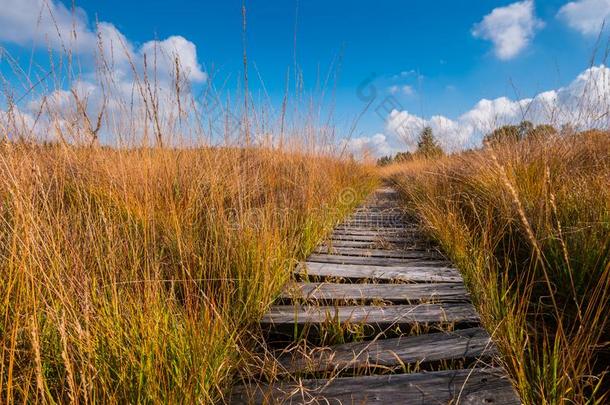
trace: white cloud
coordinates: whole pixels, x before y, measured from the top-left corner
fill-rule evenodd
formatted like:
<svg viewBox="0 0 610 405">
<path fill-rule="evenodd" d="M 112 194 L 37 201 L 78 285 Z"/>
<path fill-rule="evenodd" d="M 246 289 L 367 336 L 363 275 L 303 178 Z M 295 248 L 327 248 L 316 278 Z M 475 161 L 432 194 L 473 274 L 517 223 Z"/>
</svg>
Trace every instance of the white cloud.
<svg viewBox="0 0 610 405">
<path fill-rule="evenodd" d="M 377 133 L 375 139 L 364 137 L 352 141 L 354 149 L 362 145 L 377 151 L 376 156 L 386 155 L 397 151 L 414 150 L 421 130 L 426 126 L 430 126 L 442 147 L 448 151 L 455 151 L 470 147 L 480 146 L 484 135 L 503 125 L 516 124 L 523 120 L 528 120 L 536 124 L 550 123 L 558 128 L 567 123 L 577 129 L 598 128 L 608 128 L 610 124 L 610 68 L 601 65 L 592 67 L 579 74 L 571 83 L 564 87 L 540 93 L 534 97 L 517 100 L 502 97 L 491 100 L 483 99 L 478 102 L 469 110 L 456 119 L 451 119 L 440 115 L 424 118 L 405 111 L 392 110 L 387 119 L 386 129 L 383 139 Z"/>
<path fill-rule="evenodd" d="M 81 8 L 68 9 L 60 0 L 4 0 L 0 12 L 0 41 L 13 43 L 24 46 L 32 46 L 42 48 L 50 47 L 54 50 L 61 52 L 69 51 L 77 55 L 93 57 L 100 51 L 98 45 L 101 41 L 103 56 L 112 63 L 112 68 L 120 70 L 126 69 L 130 57 L 141 71 L 143 55 L 147 54 L 151 60 L 155 51 L 157 55 L 157 73 L 167 76 L 175 70 L 175 58 L 180 59 L 180 66 L 192 82 L 203 82 L 208 78 L 197 59 L 196 46 L 182 36 L 172 36 L 160 41 L 148 41 L 138 48 L 111 23 L 102 21 L 93 26 L 89 22 L 86 12 Z"/>
<path fill-rule="evenodd" d="M 16 108 L 14 108 L 7 111 L 0 110 L 0 131 L 3 135 L 3 138 L 6 137 L 10 139 L 14 139 L 22 136 L 26 137 L 30 134 L 36 132 L 35 119 L 31 114 L 21 111 Z"/>
<path fill-rule="evenodd" d="M 408 85 L 404 85 L 400 86 L 396 85 L 393 85 L 388 88 L 389 93 L 394 95 L 395 94 L 401 93 L 409 96 L 414 94 L 415 92 L 412 86 Z"/>
<path fill-rule="evenodd" d="M 574 29 L 585 35 L 598 35 L 604 22 L 608 20 L 610 16 L 610 0 L 579 0 L 567 3 L 558 11 L 558 17 L 566 21 L 569 26 Z"/>
<path fill-rule="evenodd" d="M 60 49 L 64 48 L 76 50 L 94 49 L 96 42 L 95 34 L 88 27 L 87 16 L 83 9 L 77 7 L 73 10 L 66 8 L 63 3 L 44 0 L 4 0 L 0 9 L 0 40 L 25 45 L 33 44 L 43 47 L 50 46 L 54 49 Z"/>
<path fill-rule="evenodd" d="M 139 51 L 141 55 L 147 54 L 150 59 L 156 54 L 157 56 L 157 73 L 162 73 L 169 74 L 175 70 L 176 59 L 178 59 L 180 64 L 180 68 L 192 81 L 201 82 L 207 80 L 207 75 L 201 70 L 201 66 L 197 60 L 196 48 L 194 44 L 181 36 L 172 36 L 162 41 L 149 41 L 143 44 Z"/>
<path fill-rule="evenodd" d="M 370 137 L 364 137 L 352 138 L 348 140 L 343 140 L 340 145 L 342 150 L 345 149 L 358 158 L 362 158 L 366 156 L 376 156 L 374 157 L 393 155 L 402 149 L 400 140 L 396 139 L 397 138 L 390 139 L 380 132 Z"/>
<path fill-rule="evenodd" d="M 15 134 L 17 129 L 25 129 L 25 125 L 17 126 L 16 122 L 29 122 L 42 112 L 37 122 L 38 128 L 46 125 L 48 130 L 58 132 L 68 128 L 72 140 L 86 139 L 88 128 L 97 124 L 89 123 L 82 113 L 83 107 L 94 120 L 101 110 L 105 111 L 104 132 L 113 125 L 113 133 L 145 134 L 152 131 L 148 127 L 151 113 L 143 111 L 153 105 L 161 112 L 156 119 L 168 128 L 177 121 L 176 95 L 171 93 L 175 87 L 171 85 L 176 71 L 176 61 L 179 61 L 181 81 L 186 78 L 193 82 L 206 82 L 207 76 L 198 60 L 196 46 L 182 36 L 175 35 L 159 41 L 153 40 L 136 46 L 110 22 L 101 22 L 91 26 L 85 12 L 82 8 L 67 9 L 60 0 L 4 0 L 0 12 L 0 42 L 9 42 L 24 46 L 43 48 L 49 47 L 61 54 L 68 51 L 82 59 L 78 64 L 83 73 L 67 87 L 48 90 L 40 96 L 33 95 L 25 110 L 11 115 L 5 112 L 0 117 L 0 128 L 11 124 Z M 143 61 L 146 54 L 148 72 L 155 88 L 147 93 L 141 82 L 145 67 Z M 189 86 L 185 86 L 179 97 L 188 97 Z M 96 58 L 105 62 L 96 64 Z M 155 75 L 150 74 L 155 68 Z"/>
<path fill-rule="evenodd" d="M 544 23 L 535 16 L 535 13 L 533 0 L 525 0 L 527 1 L 516 2 L 504 7 L 500 7 L 493 9 L 491 13 L 485 16 L 482 21 L 474 26 L 472 33 L 475 37 L 490 40 L 494 45 L 494 52 L 499 59 L 506 60 L 513 58 L 526 48 L 533 38 L 537 30 L 543 27 Z"/>
</svg>

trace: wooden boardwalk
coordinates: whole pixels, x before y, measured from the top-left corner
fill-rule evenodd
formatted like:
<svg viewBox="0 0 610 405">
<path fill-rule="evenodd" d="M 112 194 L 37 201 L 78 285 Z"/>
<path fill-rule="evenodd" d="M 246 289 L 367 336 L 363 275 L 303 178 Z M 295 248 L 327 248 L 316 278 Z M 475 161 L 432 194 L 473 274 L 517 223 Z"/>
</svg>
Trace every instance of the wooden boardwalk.
<svg viewBox="0 0 610 405">
<path fill-rule="evenodd" d="M 274 365 L 273 382 L 267 377 L 234 387 L 230 399 L 232 403 L 275 404 L 520 404 L 519 400 L 504 371 L 495 360 L 497 353 L 489 335 L 479 324 L 479 317 L 471 303 L 460 273 L 420 235 L 415 224 L 407 219 L 399 208 L 396 191 L 386 187 L 378 190 L 330 235 L 295 271 L 295 281 L 290 283 L 260 323 L 266 334 L 267 355 L 271 355 Z"/>
</svg>

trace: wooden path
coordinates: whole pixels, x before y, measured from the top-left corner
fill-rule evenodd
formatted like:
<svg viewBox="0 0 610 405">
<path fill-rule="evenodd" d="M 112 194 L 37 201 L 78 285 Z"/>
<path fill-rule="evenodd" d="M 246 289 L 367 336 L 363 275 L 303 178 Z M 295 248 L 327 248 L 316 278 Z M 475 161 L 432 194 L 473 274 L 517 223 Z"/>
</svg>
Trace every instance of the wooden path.
<svg viewBox="0 0 610 405">
<path fill-rule="evenodd" d="M 479 324 L 479 317 L 471 303 L 459 272 L 420 235 L 415 224 L 407 219 L 399 208 L 396 190 L 381 187 L 352 216 L 335 228 L 330 238 L 319 246 L 295 271 L 295 281 L 288 285 L 276 303 L 261 320 L 261 326 L 266 333 L 267 354 L 274 360 L 273 382 L 264 377 L 233 388 L 231 403 L 336 404 L 520 404 L 519 400 L 504 371 L 495 360 L 497 354 L 488 334 Z"/>
</svg>

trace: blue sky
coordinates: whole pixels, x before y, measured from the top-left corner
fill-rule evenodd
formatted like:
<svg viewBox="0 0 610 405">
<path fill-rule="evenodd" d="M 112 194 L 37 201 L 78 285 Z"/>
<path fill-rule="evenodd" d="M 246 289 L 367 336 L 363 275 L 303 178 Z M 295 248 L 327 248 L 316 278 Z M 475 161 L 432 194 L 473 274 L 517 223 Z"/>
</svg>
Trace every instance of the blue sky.
<svg viewBox="0 0 610 405">
<path fill-rule="evenodd" d="M 283 96 L 287 69 L 293 70 L 296 26 L 296 61 L 303 74 L 305 91 L 313 90 L 319 77 L 324 80 L 330 69 L 332 78 L 327 92 L 335 91 L 335 119 L 340 126 L 352 121 L 367 104 L 358 97 L 357 89 L 366 79 L 375 78 L 371 83 L 377 91 L 377 97 L 359 123 L 352 137 L 367 139 L 378 133 L 388 134 L 388 119 L 375 113 L 375 108 L 390 94 L 401 107 L 397 109 L 426 119 L 438 114 L 455 121 L 482 99 L 494 99 L 504 96 L 516 100 L 534 96 L 540 92 L 567 86 L 588 67 L 599 28 L 595 29 L 610 11 L 610 0 L 555 0 L 514 2 L 508 1 L 329 1 L 311 0 L 289 1 L 247 0 L 247 36 L 251 83 L 254 93 L 261 89 L 259 73 L 273 102 L 278 104 Z M 181 36 L 196 46 L 196 61 L 204 72 L 216 72 L 214 80 L 221 81 L 228 79 L 228 89 L 235 88 L 242 70 L 241 1 L 177 1 L 81 0 L 75 3 L 87 16 L 82 18 L 92 26 L 95 20 L 109 22 L 136 47 L 154 39 L 162 40 L 171 36 Z M 33 47 L 26 37 L 0 33 L 0 44 L 22 60 L 27 60 Z M 8 8 L 16 1 L 31 2 L 34 10 L 44 0 L 0 0 Z M 10 20 L 11 16 L 0 10 L 0 22 Z M 7 63 L 0 63 L 0 69 L 7 70 Z M 57 7 L 59 0 L 48 0 Z"/>
</svg>

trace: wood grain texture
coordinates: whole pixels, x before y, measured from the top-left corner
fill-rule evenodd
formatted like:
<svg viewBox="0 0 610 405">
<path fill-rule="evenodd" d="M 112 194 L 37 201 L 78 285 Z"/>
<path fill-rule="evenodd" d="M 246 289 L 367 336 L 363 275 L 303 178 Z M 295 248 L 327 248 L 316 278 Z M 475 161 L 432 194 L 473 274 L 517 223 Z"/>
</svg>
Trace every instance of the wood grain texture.
<svg viewBox="0 0 610 405">
<path fill-rule="evenodd" d="M 374 237 L 399 237 L 415 239 L 417 236 L 416 232 L 406 230 L 405 228 L 399 229 L 388 230 L 372 229 L 354 228 L 336 227 L 331 235 L 356 235 Z"/>
<path fill-rule="evenodd" d="M 468 369 L 409 374 L 353 377 L 337 378 L 333 380 L 321 379 L 302 380 L 297 382 L 286 382 L 273 385 L 239 386 L 233 389 L 230 402 L 234 404 L 339 404 L 346 405 L 350 404 L 385 405 L 389 404 L 414 405 L 450 404 L 473 405 L 516 405 L 521 403 L 516 395 L 512 386 L 501 369 L 491 368 L 487 369 Z"/>
<path fill-rule="evenodd" d="M 376 266 L 397 266 L 418 263 L 426 263 L 431 266 L 442 266 L 447 264 L 449 262 L 437 260 L 437 258 L 432 255 L 429 259 L 424 255 L 415 255 L 411 258 L 396 258 L 376 257 L 350 256 L 323 254 L 311 254 L 308 258 L 309 262 L 329 263 L 340 264 L 350 264 Z"/>
<path fill-rule="evenodd" d="M 365 241 L 372 242 L 379 241 L 383 242 L 400 243 L 413 243 L 418 240 L 414 238 L 410 238 L 406 236 L 386 235 L 354 235 L 338 233 L 333 233 L 330 237 L 335 241 L 339 240 L 350 241 Z"/>
<path fill-rule="evenodd" d="M 329 321 L 341 324 L 345 323 L 364 324 L 382 328 L 386 328 L 394 326 L 412 326 L 416 324 L 445 324 L 449 323 L 470 324 L 478 323 L 480 319 L 473 306 L 468 303 L 444 303 L 440 304 L 398 305 L 379 306 L 375 305 L 338 306 L 302 305 L 273 305 L 260 321 L 262 329 L 283 331 L 290 330 L 296 326 L 319 325 Z"/>
<path fill-rule="evenodd" d="M 377 340 L 359 343 L 350 343 L 327 347 L 317 347 L 304 353 L 299 351 L 291 352 L 283 352 L 277 359 L 280 369 L 282 373 L 303 374 L 309 374 L 330 371 L 361 370 L 366 369 L 383 368 L 387 371 L 402 369 L 404 365 L 429 362 L 435 362 L 449 360 L 488 359 L 497 354 L 497 348 L 492 344 L 488 333 L 482 328 L 470 328 L 444 333 L 433 333 L 421 335 Z"/>
<path fill-rule="evenodd" d="M 368 226 L 361 226 L 356 224 L 343 223 L 335 225 L 335 230 L 339 230 L 347 228 L 347 229 L 358 230 L 383 231 L 387 232 L 392 231 L 408 231 L 414 233 L 418 232 L 418 228 L 414 226 L 402 223 L 397 226 L 380 227 L 378 226 L 374 227 Z"/>
<path fill-rule="evenodd" d="M 325 241 L 319 246 L 344 247 L 374 249 L 387 249 L 412 250 L 425 249 L 427 245 L 421 244 L 417 244 L 404 239 L 399 242 L 394 242 L 378 238 L 380 239 L 364 240 L 356 240 L 330 239 Z"/>
<path fill-rule="evenodd" d="M 460 283 L 463 281 L 461 276 L 457 270 L 451 267 L 442 265 L 436 266 L 408 265 L 410 266 L 381 266 L 325 263 L 313 262 L 303 262 L 296 270 L 297 274 L 322 278 L 341 278 L 360 281 L 366 280 L 389 281 L 396 281 L 418 283 L 451 282 Z"/>
<path fill-rule="evenodd" d="M 469 301 L 469 295 L 463 284 L 455 283 L 419 284 L 366 284 L 322 283 L 289 283 L 284 289 L 280 297 L 283 301 L 290 300 L 329 301 L 337 302 L 344 301 L 372 301 L 377 300 L 397 303 L 406 302 L 412 303 L 424 301 L 445 302 Z"/>
<path fill-rule="evenodd" d="M 439 260 L 443 258 L 437 251 L 415 250 L 383 249 L 371 249 L 356 247 L 345 247 L 337 246 L 319 245 L 314 251 L 315 253 L 348 256 L 376 257 L 389 258 L 400 258 L 411 259 L 415 258 L 426 259 L 434 259 Z"/>
<path fill-rule="evenodd" d="M 503 369 L 489 367 L 499 355 L 488 334 L 480 325 L 480 318 L 472 305 L 460 274 L 429 242 L 415 221 L 398 207 L 399 194 L 389 186 L 376 191 L 366 203 L 335 227 L 331 235 L 315 249 L 311 255 L 294 270 L 295 279 L 286 286 L 275 305 L 261 319 L 260 326 L 270 348 L 289 348 L 274 351 L 278 382 L 234 387 L 230 397 L 230 403 L 341 404 L 516 404 L 521 403 Z M 348 339 L 354 332 L 368 341 L 316 347 L 339 330 Z M 440 370 L 444 371 L 408 373 L 408 370 Z M 448 325 L 456 326 L 453 332 L 437 332 L 453 328 Z M 450 369 L 467 367 L 474 364 L 472 369 Z M 329 379 L 302 377 L 334 377 Z M 292 342 L 298 335 L 299 344 Z"/>
</svg>

